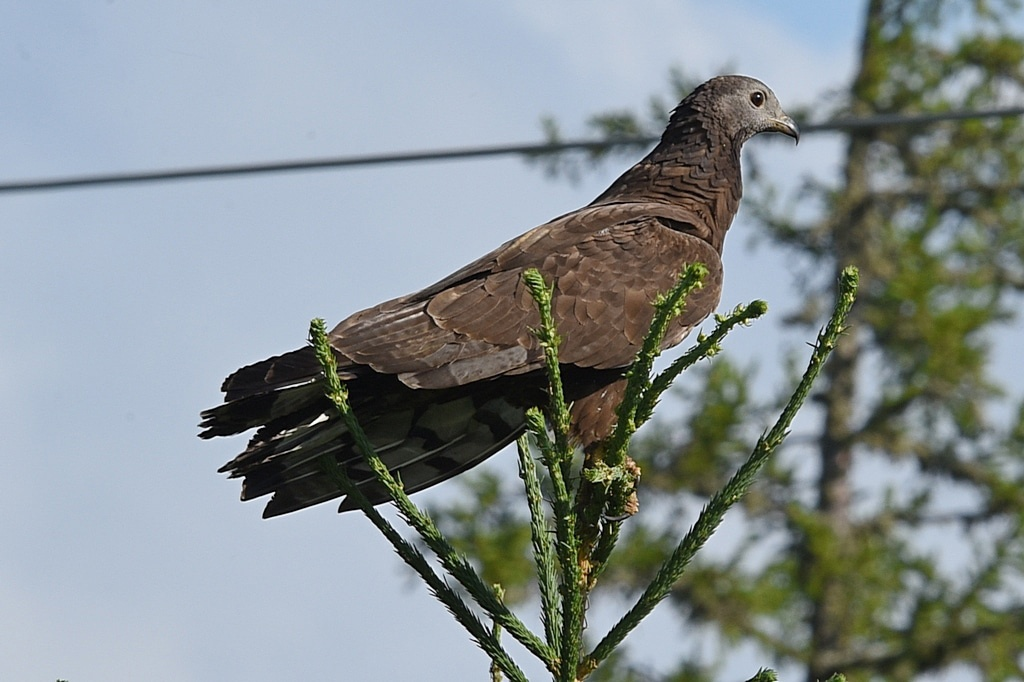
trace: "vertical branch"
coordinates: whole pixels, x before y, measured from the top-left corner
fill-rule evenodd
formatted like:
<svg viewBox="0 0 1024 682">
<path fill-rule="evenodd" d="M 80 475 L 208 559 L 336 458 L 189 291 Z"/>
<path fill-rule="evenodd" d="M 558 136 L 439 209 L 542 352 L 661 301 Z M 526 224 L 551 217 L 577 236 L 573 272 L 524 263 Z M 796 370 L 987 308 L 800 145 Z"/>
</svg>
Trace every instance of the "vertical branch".
<svg viewBox="0 0 1024 682">
<path fill-rule="evenodd" d="M 561 570 L 561 594 L 562 598 L 560 648 L 558 660 L 558 674 L 562 680 L 573 680 L 582 650 L 582 636 L 585 602 L 582 576 L 577 560 L 579 541 L 575 531 L 576 523 L 566 481 L 569 477 L 573 451 L 569 443 L 570 418 L 562 389 L 557 351 L 560 342 L 553 317 L 551 304 L 552 292 L 536 269 L 524 271 L 523 279 L 539 310 L 541 325 L 534 331 L 543 350 L 549 381 L 549 420 L 554 439 L 549 439 L 543 415 L 538 410 L 529 410 L 527 414 L 528 426 L 540 445 L 553 485 L 557 553 Z"/>
<path fill-rule="evenodd" d="M 561 658 L 561 639 L 562 617 L 559 603 L 557 599 L 558 589 L 558 570 L 556 554 L 543 505 L 543 499 L 534 461 L 530 452 L 528 438 L 522 435 L 517 441 L 519 460 L 519 475 L 524 482 L 529 510 L 532 545 L 534 557 L 537 568 L 538 584 L 541 606 L 541 618 L 545 631 L 545 639 L 552 648 L 556 658 Z"/>
<path fill-rule="evenodd" d="M 566 468 L 571 462 L 573 451 L 569 443 L 570 415 L 565 401 L 558 357 L 558 349 L 561 342 L 552 314 L 552 298 L 553 292 L 537 269 L 528 269 L 523 274 L 523 280 L 538 308 L 541 324 L 539 328 L 533 330 L 543 350 L 549 385 L 549 397 L 548 416 L 554 437 L 555 451 Z M 562 473 L 569 472 L 567 468 Z"/>
<path fill-rule="evenodd" d="M 587 453 L 575 500 L 579 546 L 578 558 L 585 592 L 592 589 L 618 537 L 618 521 L 601 524 L 601 515 L 606 512 L 617 518 L 635 512 L 635 503 L 629 501 L 639 475 L 639 469 L 625 458 L 629 440 L 638 427 L 637 408 L 650 386 L 650 375 L 655 359 L 660 355 L 662 342 L 671 322 L 681 314 L 688 296 L 702 285 L 708 269 L 701 263 L 687 265 L 680 273 L 674 286 L 656 301 L 652 322 L 634 361 L 627 373 L 627 383 L 623 399 L 617 408 L 617 422 L 612 435 Z"/>
</svg>

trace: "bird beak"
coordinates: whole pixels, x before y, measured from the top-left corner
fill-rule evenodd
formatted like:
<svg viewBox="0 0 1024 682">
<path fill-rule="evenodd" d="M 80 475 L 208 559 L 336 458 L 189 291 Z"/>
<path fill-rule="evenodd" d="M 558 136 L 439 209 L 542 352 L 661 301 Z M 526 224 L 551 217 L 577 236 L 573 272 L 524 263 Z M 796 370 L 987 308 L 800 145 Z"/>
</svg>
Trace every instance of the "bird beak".
<svg viewBox="0 0 1024 682">
<path fill-rule="evenodd" d="M 800 134 L 799 129 L 796 123 L 788 115 L 783 115 L 782 117 L 771 119 L 774 131 L 793 137 L 798 145 Z"/>
</svg>

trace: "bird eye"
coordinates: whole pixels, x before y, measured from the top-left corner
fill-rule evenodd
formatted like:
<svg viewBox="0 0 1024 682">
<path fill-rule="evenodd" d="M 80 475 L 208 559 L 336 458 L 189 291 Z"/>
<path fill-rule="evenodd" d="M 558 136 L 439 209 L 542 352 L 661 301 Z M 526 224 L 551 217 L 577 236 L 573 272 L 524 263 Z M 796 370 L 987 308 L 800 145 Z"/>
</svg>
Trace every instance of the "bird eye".
<svg viewBox="0 0 1024 682">
<path fill-rule="evenodd" d="M 754 91 L 750 96 L 750 100 L 753 105 L 758 108 L 762 106 L 765 102 L 766 98 L 764 93 L 760 91 Z"/>
</svg>

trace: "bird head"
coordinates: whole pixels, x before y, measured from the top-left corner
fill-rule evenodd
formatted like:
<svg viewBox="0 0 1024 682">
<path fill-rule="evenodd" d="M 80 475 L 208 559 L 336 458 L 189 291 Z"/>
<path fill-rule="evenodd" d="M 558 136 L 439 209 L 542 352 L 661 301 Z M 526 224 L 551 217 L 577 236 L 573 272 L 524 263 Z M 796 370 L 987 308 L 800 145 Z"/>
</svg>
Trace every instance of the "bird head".
<svg viewBox="0 0 1024 682">
<path fill-rule="evenodd" d="M 746 76 L 730 75 L 713 78 L 699 86 L 681 102 L 673 117 L 679 114 L 697 113 L 699 117 L 712 118 L 721 133 L 732 140 L 735 144 L 740 145 L 759 133 L 774 132 L 785 134 L 799 141 L 799 129 L 791 117 L 786 114 L 773 91 L 760 81 Z"/>
</svg>

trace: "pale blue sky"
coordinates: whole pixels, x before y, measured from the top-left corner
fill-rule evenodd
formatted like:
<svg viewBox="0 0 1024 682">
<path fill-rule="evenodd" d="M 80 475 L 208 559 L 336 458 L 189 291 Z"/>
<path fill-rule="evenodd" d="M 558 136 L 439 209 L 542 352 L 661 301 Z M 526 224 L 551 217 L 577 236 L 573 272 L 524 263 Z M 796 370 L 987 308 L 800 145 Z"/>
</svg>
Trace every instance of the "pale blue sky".
<svg viewBox="0 0 1024 682">
<path fill-rule="evenodd" d="M 0 403 L 4 491 L 0 505 L 0 679 L 93 681 L 483 679 L 487 660 L 408 573 L 362 516 L 337 516 L 331 504 L 268 522 L 260 520 L 261 504 L 238 502 L 239 485 L 214 473 L 244 441 L 200 442 L 195 436 L 199 410 L 217 403 L 219 381 L 237 366 L 302 345 L 311 316 L 333 322 L 362 307 L 422 287 L 519 232 L 591 200 L 621 166 L 574 186 L 552 182 L 517 159 L 495 159 L 0 196 Z M 649 94 L 663 91 L 670 64 L 709 76 L 722 64 L 768 81 L 785 104 L 811 101 L 847 80 L 857 47 L 858 2 L 535 2 L 512 3 L 249 3 L 236 1 L 161 3 L 4 3 L 0 10 L 0 177 L 7 179 L 538 140 L 540 114 L 556 115 L 570 131 L 594 110 L 644 105 Z M 783 310 L 791 299 L 776 259 L 751 253 L 742 213 L 727 248 L 726 307 L 761 296 Z M 835 146 L 809 138 L 798 147 L 757 140 L 766 171 L 783 178 L 833 170 Z M 735 345 L 750 358 L 778 350 L 755 337 Z M 630 645 L 667 646 L 649 629 Z M 739 668 L 750 673 L 767 661 L 749 660 Z"/>
</svg>

